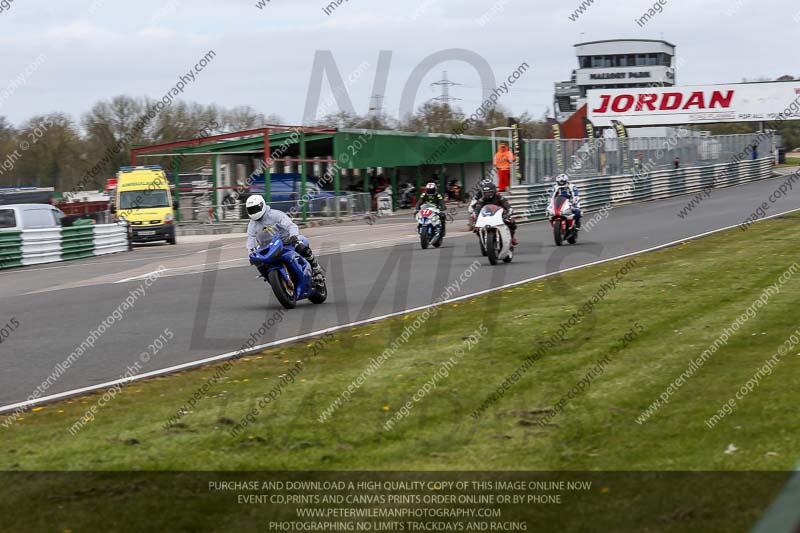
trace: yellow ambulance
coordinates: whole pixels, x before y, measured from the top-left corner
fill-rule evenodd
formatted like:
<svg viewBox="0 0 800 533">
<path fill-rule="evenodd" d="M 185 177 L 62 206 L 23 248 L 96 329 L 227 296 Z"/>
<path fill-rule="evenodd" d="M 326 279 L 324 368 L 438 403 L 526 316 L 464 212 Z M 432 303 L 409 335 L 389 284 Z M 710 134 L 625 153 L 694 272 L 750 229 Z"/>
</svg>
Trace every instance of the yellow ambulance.
<svg viewBox="0 0 800 533">
<path fill-rule="evenodd" d="M 114 211 L 118 220 L 125 220 L 130 224 L 132 242 L 146 242 L 164 240 L 170 244 L 176 245 L 175 210 L 167 176 L 160 166 L 137 166 L 135 167 L 122 167 L 117 175 Z"/>
</svg>

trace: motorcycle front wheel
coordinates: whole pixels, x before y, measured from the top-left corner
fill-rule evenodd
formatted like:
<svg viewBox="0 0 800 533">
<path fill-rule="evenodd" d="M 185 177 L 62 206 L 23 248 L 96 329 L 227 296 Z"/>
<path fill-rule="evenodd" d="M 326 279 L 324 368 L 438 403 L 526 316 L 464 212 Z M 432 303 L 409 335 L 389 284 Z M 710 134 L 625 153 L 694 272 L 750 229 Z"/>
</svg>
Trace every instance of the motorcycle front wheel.
<svg viewBox="0 0 800 533">
<path fill-rule="evenodd" d="M 284 308 L 289 309 L 294 309 L 297 304 L 293 288 L 283 278 L 278 270 L 274 270 L 268 273 L 268 281 L 273 290 L 274 295 Z"/>
<path fill-rule="evenodd" d="M 422 249 L 424 250 L 428 248 L 429 244 L 428 232 L 428 228 L 423 226 L 420 230 L 420 244 Z"/>
<path fill-rule="evenodd" d="M 553 227 L 554 235 L 554 239 L 556 246 L 562 246 L 563 242 L 563 238 L 564 236 L 562 232 L 562 222 L 559 220 L 554 223 Z"/>
<path fill-rule="evenodd" d="M 498 265 L 498 259 L 500 242 L 497 235 L 497 231 L 491 231 L 487 233 L 487 246 L 486 244 L 488 258 L 491 265 Z"/>
</svg>

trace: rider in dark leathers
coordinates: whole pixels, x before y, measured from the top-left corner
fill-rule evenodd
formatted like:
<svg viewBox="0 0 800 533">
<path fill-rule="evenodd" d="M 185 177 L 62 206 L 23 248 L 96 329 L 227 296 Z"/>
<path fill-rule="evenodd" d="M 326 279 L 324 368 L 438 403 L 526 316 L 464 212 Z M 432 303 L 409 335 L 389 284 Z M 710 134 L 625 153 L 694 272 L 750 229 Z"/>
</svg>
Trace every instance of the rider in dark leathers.
<svg viewBox="0 0 800 533">
<path fill-rule="evenodd" d="M 476 201 L 481 201 L 483 194 L 482 190 L 483 186 L 494 183 L 490 178 L 485 178 L 479 182 L 475 188 L 475 191 L 473 196 Z"/>
<path fill-rule="evenodd" d="M 513 214 L 513 210 L 508 199 L 498 193 L 497 187 L 493 182 L 483 183 L 481 187 L 481 198 L 474 207 L 476 218 L 485 205 L 495 205 L 501 207 L 504 211 L 503 218 L 511 233 L 512 239 L 512 245 L 517 246 L 518 242 L 515 236 L 517 227 L 516 223 L 511 216 Z"/>
</svg>

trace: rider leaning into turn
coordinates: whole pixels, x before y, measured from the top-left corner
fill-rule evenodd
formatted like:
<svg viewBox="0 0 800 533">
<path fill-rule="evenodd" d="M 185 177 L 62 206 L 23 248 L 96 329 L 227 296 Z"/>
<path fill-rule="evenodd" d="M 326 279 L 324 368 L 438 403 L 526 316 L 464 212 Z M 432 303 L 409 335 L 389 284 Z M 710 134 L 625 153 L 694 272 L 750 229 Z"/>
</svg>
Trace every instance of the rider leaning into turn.
<svg viewBox="0 0 800 533">
<path fill-rule="evenodd" d="M 447 221 L 446 208 L 444 196 L 437 191 L 437 186 L 434 182 L 430 182 L 426 186 L 425 192 L 418 198 L 416 209 L 417 213 L 423 204 L 431 204 L 436 206 L 440 211 L 440 218 L 442 226 L 442 236 L 445 236 L 446 232 L 446 223 Z"/>
<path fill-rule="evenodd" d="M 551 198 L 553 200 L 557 197 L 562 195 L 567 197 L 572 205 L 575 216 L 575 225 L 576 229 L 580 229 L 582 212 L 580 205 L 580 194 L 578 189 L 575 185 L 571 184 L 567 174 L 560 174 L 556 179 L 556 183 Z"/>
<path fill-rule="evenodd" d="M 246 209 L 250 219 L 247 230 L 247 248 L 251 255 L 270 242 L 274 236 L 278 236 L 287 244 L 295 246 L 295 250 L 308 261 L 312 269 L 313 282 L 319 282 L 325 279 L 317 260 L 310 247 L 308 239 L 300 234 L 299 228 L 288 215 L 267 205 L 263 197 L 256 195 L 251 195 L 246 202 Z"/>
<path fill-rule="evenodd" d="M 511 233 L 513 246 L 519 245 L 515 236 L 517 227 L 516 223 L 511 216 L 513 212 L 510 202 L 505 197 L 498 193 L 497 187 L 493 182 L 484 180 L 481 186 L 481 197 L 474 208 L 476 217 L 485 205 L 496 205 L 504 209 L 503 218 Z"/>
</svg>

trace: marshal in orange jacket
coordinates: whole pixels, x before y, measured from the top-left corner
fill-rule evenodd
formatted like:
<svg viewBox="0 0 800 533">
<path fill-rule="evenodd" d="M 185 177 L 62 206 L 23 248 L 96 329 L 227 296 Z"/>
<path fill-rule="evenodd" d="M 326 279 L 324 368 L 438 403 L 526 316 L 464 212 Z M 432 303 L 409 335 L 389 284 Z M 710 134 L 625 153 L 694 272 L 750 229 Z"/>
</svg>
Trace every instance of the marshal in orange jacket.
<svg viewBox="0 0 800 533">
<path fill-rule="evenodd" d="M 515 157 L 513 153 L 509 150 L 507 146 L 501 145 L 494 159 L 495 163 L 495 167 L 499 170 L 511 170 L 511 164 L 515 161 Z"/>
</svg>

